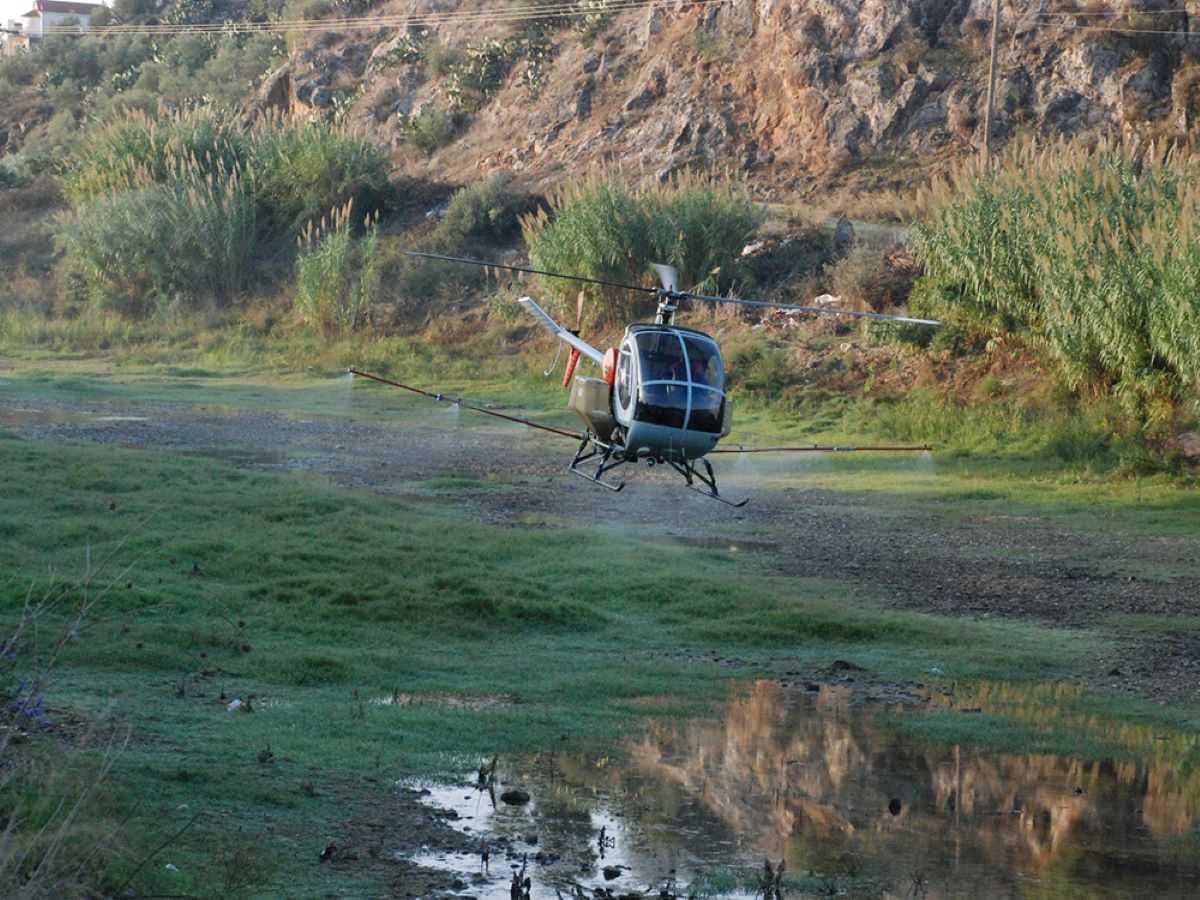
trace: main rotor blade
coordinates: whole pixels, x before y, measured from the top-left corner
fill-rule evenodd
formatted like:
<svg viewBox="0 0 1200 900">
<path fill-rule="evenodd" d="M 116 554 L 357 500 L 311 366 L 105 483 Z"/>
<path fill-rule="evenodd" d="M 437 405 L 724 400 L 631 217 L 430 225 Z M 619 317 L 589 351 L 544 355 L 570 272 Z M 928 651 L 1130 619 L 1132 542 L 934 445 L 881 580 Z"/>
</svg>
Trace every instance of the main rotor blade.
<svg viewBox="0 0 1200 900">
<path fill-rule="evenodd" d="M 698 294 L 687 292 L 676 292 L 675 297 L 721 303 L 727 303 L 750 307 L 810 312 L 814 313 L 840 315 L 877 320 L 936 326 L 943 324 L 938 320 L 934 320 L 886 314 L 820 307 L 785 304 L 763 301 L 757 301 Z"/>
<path fill-rule="evenodd" d="M 678 270 L 672 266 L 661 264 L 652 264 L 661 281 L 663 289 L 669 294 L 674 294 L 678 292 L 679 288 L 679 283 Z"/>
<path fill-rule="evenodd" d="M 496 268 L 519 272 L 553 277 L 653 294 L 658 293 L 658 289 L 643 286 L 639 286 L 576 275 L 571 275 L 549 271 L 479 260 L 421 252 L 411 251 L 407 255 L 418 257 L 462 263 L 487 268 Z"/>
<path fill-rule="evenodd" d="M 807 446 L 743 447 L 711 450 L 705 455 L 724 454 L 772 453 L 799 452 L 932 452 L 934 448 L 930 445 L 906 446 L 892 446 L 874 445 L 854 446 L 813 445 Z"/>
</svg>

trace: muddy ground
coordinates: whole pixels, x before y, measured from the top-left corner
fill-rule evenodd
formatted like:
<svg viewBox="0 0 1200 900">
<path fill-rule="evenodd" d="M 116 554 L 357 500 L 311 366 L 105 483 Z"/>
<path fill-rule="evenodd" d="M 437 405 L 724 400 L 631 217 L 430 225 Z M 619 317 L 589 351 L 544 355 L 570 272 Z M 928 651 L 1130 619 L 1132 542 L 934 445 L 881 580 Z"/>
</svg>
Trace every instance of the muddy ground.
<svg viewBox="0 0 1200 900">
<path fill-rule="evenodd" d="M 674 474 L 641 466 L 624 472 L 629 484 L 620 495 L 605 491 L 565 472 L 573 443 L 436 404 L 401 406 L 381 416 L 378 424 L 335 417 L 312 417 L 167 403 L 62 401 L 30 411 L 27 399 L 0 396 L 0 427 L 30 439 L 113 443 L 162 452 L 217 456 L 248 467 L 311 472 L 340 485 L 365 486 L 393 494 L 437 495 L 438 479 L 467 479 L 479 486 L 455 484 L 441 496 L 478 521 L 530 529 L 590 525 L 630 531 L 649 539 L 759 554 L 765 572 L 855 582 L 867 596 L 901 608 L 952 616 L 1027 620 L 1062 627 L 1089 627 L 1100 617 L 1123 613 L 1192 616 L 1200 614 L 1200 537 L 1146 536 L 1100 522 L 1077 532 L 1064 520 L 1017 514 L 962 515 L 936 502 L 807 489 L 801 464 L 786 482 L 738 479 L 742 464 L 734 457 L 713 457 L 727 495 L 751 494 L 752 502 L 741 510 L 719 505 L 683 488 Z M 1200 633 L 1180 630 L 1146 636 L 1133 633 L 1114 655 L 1099 660 L 1079 678 L 1092 686 L 1136 692 L 1163 701 L 1200 702 Z"/>
</svg>

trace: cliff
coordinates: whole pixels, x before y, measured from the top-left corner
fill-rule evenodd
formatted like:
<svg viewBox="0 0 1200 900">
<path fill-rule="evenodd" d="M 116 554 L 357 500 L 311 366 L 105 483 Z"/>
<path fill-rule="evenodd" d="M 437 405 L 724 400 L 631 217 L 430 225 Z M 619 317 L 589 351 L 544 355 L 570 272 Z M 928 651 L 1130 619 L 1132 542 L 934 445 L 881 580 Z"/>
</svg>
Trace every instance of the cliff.
<svg viewBox="0 0 1200 900">
<path fill-rule="evenodd" d="M 903 185 L 981 148 L 992 0 L 739 0 L 677 3 L 602 14 L 585 34 L 565 22 L 474 22 L 368 33 L 328 33 L 296 45 L 288 61 L 265 82 L 253 108 L 279 107 L 298 114 L 337 109 L 395 146 L 408 165 L 445 179 L 465 182 L 493 169 L 510 169 L 533 186 L 551 187 L 560 180 L 609 164 L 657 177 L 696 164 L 745 172 L 764 191 L 819 191 L 840 183 Z M 1023 133 L 1045 140 L 1085 133 L 1132 134 L 1171 138 L 1187 133 L 1200 105 L 1194 43 L 1200 29 L 1200 0 L 1181 3 L 1113 2 L 1062 14 L 1067 4 L 1042 0 L 1004 0 L 993 140 L 1000 145 Z M 422 151 L 410 147 L 423 119 L 443 127 Z M 388 13 L 428 14 L 429 3 L 403 2 L 384 7 Z M 436 5 L 439 10 L 461 13 L 490 5 L 469 1 Z M 490 77 L 463 90 L 462 68 Z"/>
</svg>

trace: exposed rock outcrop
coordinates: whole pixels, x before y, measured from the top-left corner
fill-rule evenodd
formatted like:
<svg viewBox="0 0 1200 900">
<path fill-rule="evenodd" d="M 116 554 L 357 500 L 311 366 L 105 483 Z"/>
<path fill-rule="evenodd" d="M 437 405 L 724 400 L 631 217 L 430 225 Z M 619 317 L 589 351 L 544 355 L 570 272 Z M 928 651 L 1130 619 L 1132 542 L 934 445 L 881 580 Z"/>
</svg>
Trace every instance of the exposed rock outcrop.
<svg viewBox="0 0 1200 900">
<path fill-rule="evenodd" d="M 612 163 L 659 176 L 696 164 L 751 171 L 765 189 L 808 186 L 863 166 L 892 167 L 899 181 L 976 151 L 982 140 L 991 0 L 731 0 L 721 3 L 679 1 L 671 5 L 617 13 L 590 43 L 564 24 L 549 32 L 550 51 L 537 92 L 523 74 L 533 63 L 517 55 L 500 84 L 469 112 L 469 126 L 421 166 L 461 181 L 493 167 L 513 168 L 531 182 L 552 185 L 570 171 Z M 1191 128 L 1200 109 L 1200 67 L 1189 58 L 1189 33 L 1200 28 L 1200 2 L 1189 0 L 1182 11 L 1145 19 L 1150 0 L 1113 0 L 1110 31 L 1096 31 L 1088 18 L 1046 14 L 1039 0 L 1005 0 L 993 137 L 999 144 L 1022 132 L 1049 137 L 1088 131 L 1176 134 Z M 403 114 L 426 105 L 450 108 L 448 79 L 419 60 L 396 64 L 391 51 L 404 34 L 382 32 L 330 38 L 298 48 L 287 65 L 291 97 L 281 102 L 279 73 L 265 83 L 255 104 L 306 113 L 338 107 L 399 143 Z M 498 22 L 438 26 L 428 37 L 430 46 L 467 48 L 510 35 L 516 27 Z M 406 0 L 388 7 L 394 12 L 426 10 L 427 4 Z M 479 0 L 442 3 L 444 9 L 481 9 Z"/>
</svg>

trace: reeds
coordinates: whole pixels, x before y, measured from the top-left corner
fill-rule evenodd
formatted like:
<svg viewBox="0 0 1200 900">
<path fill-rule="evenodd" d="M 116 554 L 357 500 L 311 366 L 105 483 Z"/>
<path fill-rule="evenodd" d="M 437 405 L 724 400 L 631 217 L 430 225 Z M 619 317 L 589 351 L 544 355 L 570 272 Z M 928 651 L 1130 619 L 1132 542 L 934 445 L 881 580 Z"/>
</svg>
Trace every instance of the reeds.
<svg viewBox="0 0 1200 900">
<path fill-rule="evenodd" d="M 317 328 L 327 338 L 345 335 L 369 323 L 370 304 L 379 290 L 380 257 L 376 224 L 370 217 L 363 223 L 366 234 L 360 238 L 353 236 L 351 222 L 353 201 L 332 212 L 328 219 L 323 217 L 315 227 L 311 224 L 298 239 L 296 308 L 307 323 Z"/>
<path fill-rule="evenodd" d="M 1012 149 L 990 173 L 964 166 L 921 196 L 924 223 L 914 227 L 916 252 L 927 274 L 919 298 L 964 328 L 991 333 L 1012 333 L 1041 348 L 1054 360 L 1066 385 L 1078 392 L 1114 396 L 1146 426 L 1169 419 L 1178 402 L 1200 385 L 1200 320 L 1200 238 L 1195 227 L 1200 194 L 1200 168 L 1193 156 L 1152 146 L 1132 146 L 1103 143 L 1093 146 L 1059 144 L 1038 150 L 1026 144 Z"/>
<path fill-rule="evenodd" d="M 69 275 L 82 295 L 104 309 L 137 318 L 157 308 L 199 305 L 231 306 L 261 271 L 265 247 L 290 248 L 292 238 L 322 212 L 351 205 L 366 212 L 377 209 L 387 185 L 385 158 L 371 143 L 347 130 L 314 122 L 295 124 L 269 118 L 246 130 L 224 113 L 200 109 L 155 118 L 138 114 L 96 130 L 63 179 L 63 191 L 74 209 L 58 224 L 57 237 Z"/>
<path fill-rule="evenodd" d="M 563 190 L 552 202 L 552 209 L 525 216 L 522 226 L 534 267 L 599 279 L 646 284 L 654 262 L 673 265 L 680 271 L 680 287 L 712 294 L 728 287 L 733 263 L 763 218 L 762 211 L 735 182 L 686 174 L 667 182 L 634 186 L 614 176 L 593 177 Z M 601 302 L 601 319 L 632 315 L 638 298 L 623 292 L 589 286 L 587 292 Z M 579 289 L 556 279 L 544 279 L 543 290 L 561 303 Z"/>
</svg>

